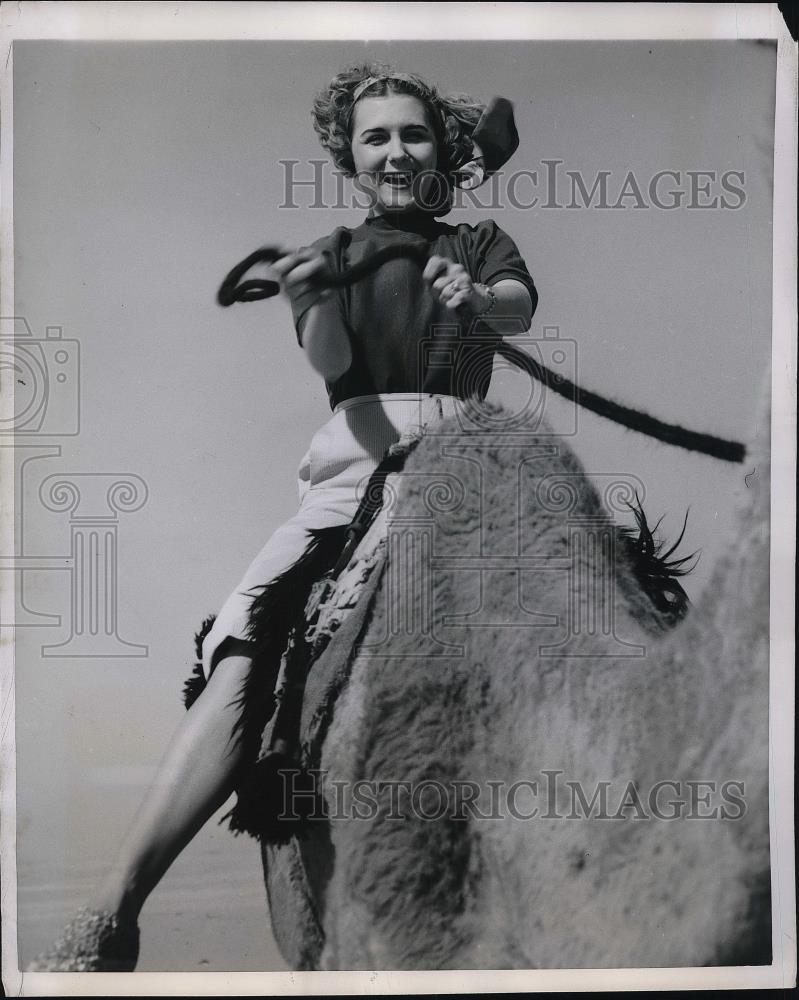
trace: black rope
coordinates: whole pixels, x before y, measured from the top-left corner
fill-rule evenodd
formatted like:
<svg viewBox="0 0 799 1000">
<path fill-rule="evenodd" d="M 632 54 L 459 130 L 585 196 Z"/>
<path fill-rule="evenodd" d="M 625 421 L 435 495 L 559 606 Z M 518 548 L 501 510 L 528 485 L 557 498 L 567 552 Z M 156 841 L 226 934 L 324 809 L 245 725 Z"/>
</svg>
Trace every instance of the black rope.
<svg viewBox="0 0 799 1000">
<path fill-rule="evenodd" d="M 238 301 L 243 302 L 255 301 L 276 296 L 280 290 L 280 283 L 269 279 L 253 279 L 242 281 L 243 276 L 255 265 L 261 263 L 272 264 L 286 252 L 275 246 L 264 246 L 251 254 L 233 268 L 222 282 L 217 295 L 219 305 L 226 307 Z M 369 257 L 337 273 L 329 272 L 310 280 L 322 288 L 339 288 L 353 284 L 390 261 L 400 259 L 415 259 L 422 267 L 426 263 L 428 254 L 426 244 L 398 244 L 380 248 Z"/>
<path fill-rule="evenodd" d="M 665 423 L 641 411 L 626 407 L 581 387 L 546 368 L 525 352 L 510 344 L 502 342 L 496 349 L 499 354 L 558 394 L 595 413 L 628 428 L 672 445 L 730 462 L 741 463 L 745 460 L 746 449 L 741 443 L 720 438 L 704 433 L 692 431 L 677 425 Z"/>
<path fill-rule="evenodd" d="M 515 346 L 501 342 L 496 349 L 499 354 L 558 394 L 595 413 L 619 424 L 668 444 L 730 462 L 743 463 L 747 451 L 742 444 L 660 421 L 639 410 L 624 406 L 581 387 L 561 376 L 554 373 Z M 257 263 L 273 263 L 285 253 L 280 247 L 265 246 L 246 257 L 228 273 L 217 293 L 218 304 L 227 307 L 236 302 L 247 302 L 273 297 L 280 292 L 280 284 L 272 279 L 241 279 Z M 390 261 L 398 259 L 412 259 L 424 267 L 428 253 L 426 244 L 397 244 L 381 248 L 369 257 L 337 273 L 325 272 L 311 279 L 320 288 L 337 288 L 351 285 Z"/>
<path fill-rule="evenodd" d="M 388 451 L 371 474 L 355 514 L 347 529 L 347 538 L 339 557 L 329 574 L 330 580 L 335 580 L 348 564 L 352 555 L 366 532 L 372 524 L 384 501 L 383 488 L 388 475 L 402 471 L 410 449 L 399 451 Z"/>
</svg>

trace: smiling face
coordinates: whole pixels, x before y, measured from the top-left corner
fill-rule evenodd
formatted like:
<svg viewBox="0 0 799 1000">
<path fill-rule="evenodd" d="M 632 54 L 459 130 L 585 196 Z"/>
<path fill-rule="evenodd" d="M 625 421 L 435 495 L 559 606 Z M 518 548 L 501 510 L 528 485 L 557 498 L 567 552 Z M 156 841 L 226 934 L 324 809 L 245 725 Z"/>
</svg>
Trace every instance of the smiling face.
<svg viewBox="0 0 799 1000">
<path fill-rule="evenodd" d="M 381 97 L 364 97 L 356 103 L 353 116 L 351 148 L 358 184 L 371 195 L 375 212 L 404 211 L 417 207 L 412 190 L 413 178 L 424 171 L 434 171 L 437 163 L 437 144 L 426 107 L 422 101 L 410 95 L 390 93 Z"/>
</svg>

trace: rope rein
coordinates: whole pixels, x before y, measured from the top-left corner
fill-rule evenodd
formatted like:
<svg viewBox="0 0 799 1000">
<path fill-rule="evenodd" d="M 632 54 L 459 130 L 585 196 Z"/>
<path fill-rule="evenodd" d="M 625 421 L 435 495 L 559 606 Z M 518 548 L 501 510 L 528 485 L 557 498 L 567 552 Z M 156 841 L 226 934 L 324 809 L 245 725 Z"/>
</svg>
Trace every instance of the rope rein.
<svg viewBox="0 0 799 1000">
<path fill-rule="evenodd" d="M 225 308 L 237 301 L 246 302 L 259 300 L 276 296 L 280 291 L 280 284 L 274 280 L 260 279 L 241 280 L 245 273 L 258 263 L 272 264 L 285 253 L 280 247 L 266 246 L 255 251 L 234 267 L 225 278 L 217 294 L 217 302 Z M 351 285 L 377 270 L 387 262 L 398 259 L 413 259 L 423 267 L 427 260 L 427 249 L 425 243 L 418 246 L 403 244 L 383 247 L 367 258 L 337 273 L 326 274 L 315 282 L 320 288 L 339 288 Z"/>
<path fill-rule="evenodd" d="M 733 463 L 742 463 L 745 459 L 746 449 L 741 443 L 690 430 L 678 425 L 665 423 L 639 410 L 624 406 L 579 386 L 560 375 L 556 374 L 514 345 L 502 342 L 496 349 L 499 354 L 556 393 L 584 408 L 623 426 L 671 445 Z"/>
<path fill-rule="evenodd" d="M 501 342 L 496 349 L 497 353 L 554 392 L 584 408 L 623 426 L 671 445 L 733 463 L 743 463 L 747 451 L 743 444 L 661 421 L 640 410 L 624 406 L 579 386 L 551 370 L 514 345 Z M 259 263 L 274 264 L 285 252 L 277 246 L 264 246 L 245 258 L 228 273 L 217 293 L 217 302 L 226 308 L 236 302 L 249 302 L 277 296 L 281 285 L 274 280 L 264 279 L 241 280 L 252 267 Z M 427 259 L 427 246 L 402 244 L 381 248 L 369 257 L 339 272 L 321 275 L 313 280 L 321 288 L 339 288 L 352 285 L 390 261 L 400 259 L 411 259 L 423 267 Z"/>
</svg>

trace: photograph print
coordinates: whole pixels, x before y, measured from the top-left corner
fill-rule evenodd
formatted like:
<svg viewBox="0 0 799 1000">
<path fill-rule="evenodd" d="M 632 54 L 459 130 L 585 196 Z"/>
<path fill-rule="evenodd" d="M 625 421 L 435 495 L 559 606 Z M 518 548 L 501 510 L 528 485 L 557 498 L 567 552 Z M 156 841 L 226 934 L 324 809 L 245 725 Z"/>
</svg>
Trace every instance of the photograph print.
<svg viewBox="0 0 799 1000">
<path fill-rule="evenodd" d="M 777 38 L 646 39 L 631 39 L 14 39 L 11 69 L 13 220 L 13 290 L 3 290 L 3 489 L 14 510 L 2 566 L 4 649 L 13 631 L 15 848 L 4 834 L 3 879 L 15 864 L 17 954 L 3 954 L 35 986 L 38 973 L 564 970 L 665 970 L 741 967 L 763 974 L 786 959 L 775 951 L 769 705 L 775 686 L 771 613 L 773 309 L 772 302 Z"/>
</svg>

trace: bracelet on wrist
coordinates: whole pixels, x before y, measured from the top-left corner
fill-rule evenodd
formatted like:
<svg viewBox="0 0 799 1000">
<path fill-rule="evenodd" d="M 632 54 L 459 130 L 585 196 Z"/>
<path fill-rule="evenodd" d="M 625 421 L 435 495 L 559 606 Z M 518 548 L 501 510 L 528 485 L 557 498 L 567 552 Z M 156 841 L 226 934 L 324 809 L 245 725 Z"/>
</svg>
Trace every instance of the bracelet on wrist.
<svg viewBox="0 0 799 1000">
<path fill-rule="evenodd" d="M 489 303 L 487 307 L 477 314 L 477 318 L 482 318 L 492 313 L 495 308 L 497 300 L 496 296 L 491 287 L 486 285 L 481 285 L 482 290 L 489 296 Z"/>
</svg>

